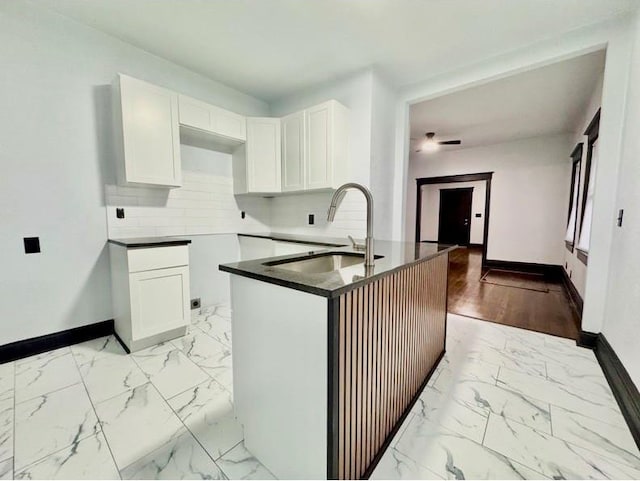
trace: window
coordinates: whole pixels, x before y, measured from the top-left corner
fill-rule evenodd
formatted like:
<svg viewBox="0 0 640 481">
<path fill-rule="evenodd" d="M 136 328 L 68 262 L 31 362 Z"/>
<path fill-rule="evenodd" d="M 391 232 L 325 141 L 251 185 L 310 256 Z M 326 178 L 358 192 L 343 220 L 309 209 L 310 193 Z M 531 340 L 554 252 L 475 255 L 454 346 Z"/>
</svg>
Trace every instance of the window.
<svg viewBox="0 0 640 481">
<path fill-rule="evenodd" d="M 575 148 L 571 155 L 572 161 L 572 169 L 570 193 L 570 200 L 568 212 L 567 231 L 566 229 L 565 242 L 566 246 L 569 251 L 573 252 L 576 238 L 577 229 L 578 207 L 579 192 L 580 172 L 581 163 L 583 148 L 583 143 L 579 143 Z"/>
<path fill-rule="evenodd" d="M 577 256 L 583 263 L 587 264 L 590 244 L 592 226 L 593 208 L 595 189 L 595 175 L 599 159 L 597 142 L 598 138 L 599 130 L 600 110 L 599 109 L 584 134 L 588 136 L 588 149 L 585 176 L 584 192 L 582 204 L 582 215 L 579 241 L 577 245 Z"/>
</svg>

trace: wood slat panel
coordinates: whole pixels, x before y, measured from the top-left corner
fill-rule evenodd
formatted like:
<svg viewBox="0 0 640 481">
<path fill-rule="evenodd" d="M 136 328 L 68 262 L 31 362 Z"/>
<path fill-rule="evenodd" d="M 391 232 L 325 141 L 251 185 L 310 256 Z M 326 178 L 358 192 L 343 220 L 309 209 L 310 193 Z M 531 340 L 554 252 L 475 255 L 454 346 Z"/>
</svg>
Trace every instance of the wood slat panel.
<svg viewBox="0 0 640 481">
<path fill-rule="evenodd" d="M 335 440 L 339 459 L 329 461 L 335 463 L 340 479 L 361 479 L 396 431 L 399 423 L 444 349 L 445 335 L 448 255 L 441 255 L 430 260 L 407 268 L 342 295 L 339 299 L 338 332 L 339 338 L 339 401 L 332 415 L 339 417 L 339 428 Z"/>
</svg>

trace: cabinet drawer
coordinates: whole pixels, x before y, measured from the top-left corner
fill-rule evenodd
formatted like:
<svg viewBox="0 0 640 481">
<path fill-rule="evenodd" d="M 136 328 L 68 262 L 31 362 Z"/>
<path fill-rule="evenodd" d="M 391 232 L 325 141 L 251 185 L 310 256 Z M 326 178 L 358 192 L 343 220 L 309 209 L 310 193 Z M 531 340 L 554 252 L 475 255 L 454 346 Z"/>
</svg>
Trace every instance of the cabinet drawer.
<svg viewBox="0 0 640 481">
<path fill-rule="evenodd" d="M 134 249 L 127 250 L 128 258 L 128 268 L 129 272 L 139 272 L 179 266 L 187 266 L 189 262 L 188 251 L 188 246 L 183 245 L 179 246 L 171 246 L 150 248 Z"/>
</svg>

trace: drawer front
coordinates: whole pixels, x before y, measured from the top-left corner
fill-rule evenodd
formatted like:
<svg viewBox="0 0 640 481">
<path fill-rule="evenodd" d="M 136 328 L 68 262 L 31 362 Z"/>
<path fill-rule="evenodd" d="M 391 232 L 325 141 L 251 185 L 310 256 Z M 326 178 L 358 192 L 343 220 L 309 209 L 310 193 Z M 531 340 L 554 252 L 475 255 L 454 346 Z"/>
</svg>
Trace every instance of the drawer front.
<svg viewBox="0 0 640 481">
<path fill-rule="evenodd" d="M 128 269 L 130 273 L 182 266 L 188 266 L 189 262 L 188 249 L 187 245 L 170 246 L 150 248 L 130 249 L 127 251 L 128 257 Z"/>
</svg>

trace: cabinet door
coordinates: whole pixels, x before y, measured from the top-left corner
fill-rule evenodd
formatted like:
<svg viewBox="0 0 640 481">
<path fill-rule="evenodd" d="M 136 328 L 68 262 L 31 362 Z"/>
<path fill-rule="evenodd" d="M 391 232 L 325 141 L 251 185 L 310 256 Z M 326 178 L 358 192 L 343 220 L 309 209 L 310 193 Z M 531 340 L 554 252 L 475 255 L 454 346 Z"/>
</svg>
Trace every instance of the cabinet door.
<svg viewBox="0 0 640 481">
<path fill-rule="evenodd" d="M 129 274 L 131 311 L 132 336 L 134 340 L 143 338 L 168 331 L 189 324 L 190 289 L 189 291 L 189 268 L 184 266 L 174 268 L 162 269 L 133 273 Z"/>
<path fill-rule="evenodd" d="M 196 128 L 207 131 L 211 131 L 213 124 L 211 116 L 211 110 L 209 105 L 200 101 L 183 95 L 179 95 L 179 123 L 186 126 Z"/>
<path fill-rule="evenodd" d="M 305 130 L 305 112 L 301 111 L 282 118 L 282 191 L 292 191 L 303 190 L 305 187 L 304 165 L 305 161 L 304 142 Z"/>
<path fill-rule="evenodd" d="M 219 108 L 213 106 L 212 113 L 215 134 L 217 134 L 234 139 L 241 140 L 246 140 L 246 118 L 238 114 Z"/>
<path fill-rule="evenodd" d="M 331 116 L 332 112 L 332 106 L 330 101 L 310 108 L 306 112 L 306 188 L 311 189 L 331 187 L 332 181 L 332 161 L 331 156 L 332 134 Z"/>
<path fill-rule="evenodd" d="M 168 90 L 124 75 L 120 75 L 120 100 L 121 104 L 125 183 L 149 184 L 175 187 L 181 185 L 181 169 L 179 139 L 179 118 L 178 95 Z"/>
<path fill-rule="evenodd" d="M 247 192 L 262 193 L 281 192 L 281 148 L 280 119 L 268 118 L 255 118 L 247 118 L 246 166 L 247 186 Z"/>
</svg>

